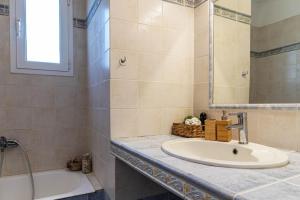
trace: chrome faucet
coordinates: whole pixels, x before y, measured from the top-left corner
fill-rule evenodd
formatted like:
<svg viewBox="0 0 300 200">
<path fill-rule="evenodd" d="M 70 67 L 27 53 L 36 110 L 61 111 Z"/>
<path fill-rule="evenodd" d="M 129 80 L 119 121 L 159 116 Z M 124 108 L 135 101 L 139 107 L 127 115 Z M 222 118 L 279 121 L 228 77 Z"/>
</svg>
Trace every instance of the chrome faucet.
<svg viewBox="0 0 300 200">
<path fill-rule="evenodd" d="M 8 139 L 5 137 L 1 136 L 0 139 L 0 151 L 2 152 L 6 149 L 18 147 L 20 145 L 16 142 L 18 141 Z"/>
<path fill-rule="evenodd" d="M 230 113 L 227 115 L 232 116 L 237 116 L 238 120 L 238 123 L 236 124 L 231 125 L 226 128 L 230 130 L 233 129 L 238 129 L 239 133 L 239 144 L 248 144 L 248 130 L 247 117 L 247 113 L 245 112 L 239 112 L 237 113 Z"/>
</svg>

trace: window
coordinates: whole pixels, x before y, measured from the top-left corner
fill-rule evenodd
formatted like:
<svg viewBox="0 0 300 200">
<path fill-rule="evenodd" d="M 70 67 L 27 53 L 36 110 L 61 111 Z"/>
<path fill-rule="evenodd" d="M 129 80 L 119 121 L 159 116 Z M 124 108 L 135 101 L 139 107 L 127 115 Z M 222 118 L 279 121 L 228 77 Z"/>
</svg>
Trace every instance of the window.
<svg viewBox="0 0 300 200">
<path fill-rule="evenodd" d="M 72 13 L 71 0 L 10 0 L 10 12 L 11 60 L 11 72 L 15 73 L 38 74 L 52 75 L 73 76 L 73 58 Z"/>
</svg>

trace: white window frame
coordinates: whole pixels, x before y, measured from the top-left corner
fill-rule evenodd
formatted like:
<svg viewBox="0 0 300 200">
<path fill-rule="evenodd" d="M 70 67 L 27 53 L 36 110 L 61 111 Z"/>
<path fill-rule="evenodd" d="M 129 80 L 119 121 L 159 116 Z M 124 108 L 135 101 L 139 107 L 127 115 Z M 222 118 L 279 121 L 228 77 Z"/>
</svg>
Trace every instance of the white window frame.
<svg viewBox="0 0 300 200">
<path fill-rule="evenodd" d="M 45 75 L 68 76 L 73 76 L 74 71 L 73 64 L 73 25 L 72 0 L 60 0 L 60 51 L 61 63 L 58 64 L 41 62 L 32 62 L 26 60 L 26 35 L 25 31 L 26 23 L 26 15 L 25 4 L 26 0 L 10 0 L 10 43 L 11 71 L 12 73 L 35 74 Z"/>
</svg>

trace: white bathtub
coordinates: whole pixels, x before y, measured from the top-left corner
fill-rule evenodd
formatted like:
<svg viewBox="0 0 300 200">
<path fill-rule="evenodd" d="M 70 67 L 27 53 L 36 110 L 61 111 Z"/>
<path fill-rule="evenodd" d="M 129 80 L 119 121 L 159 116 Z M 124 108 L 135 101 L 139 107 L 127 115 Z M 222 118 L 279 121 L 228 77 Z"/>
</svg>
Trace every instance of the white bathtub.
<svg viewBox="0 0 300 200">
<path fill-rule="evenodd" d="M 34 173 L 35 187 L 35 200 L 51 200 L 91 193 L 95 191 L 92 185 L 84 174 L 76 172 L 71 172 L 64 170 L 58 170 L 54 171 L 50 171 L 38 173 Z M 20 175 L 16 176 L 4 177 L 0 178 L 0 200 L 31 200 L 31 189 L 30 180 L 28 175 Z"/>
</svg>

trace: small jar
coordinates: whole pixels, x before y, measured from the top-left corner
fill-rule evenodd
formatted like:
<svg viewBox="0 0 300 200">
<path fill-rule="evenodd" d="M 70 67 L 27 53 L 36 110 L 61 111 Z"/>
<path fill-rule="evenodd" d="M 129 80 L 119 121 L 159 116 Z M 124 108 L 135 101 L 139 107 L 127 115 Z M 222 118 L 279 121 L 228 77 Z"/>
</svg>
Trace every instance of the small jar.
<svg viewBox="0 0 300 200">
<path fill-rule="evenodd" d="M 86 153 L 88 154 L 84 154 L 82 157 L 82 172 L 85 174 L 87 174 L 92 172 L 92 157 L 90 153 Z"/>
</svg>

